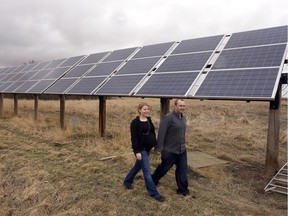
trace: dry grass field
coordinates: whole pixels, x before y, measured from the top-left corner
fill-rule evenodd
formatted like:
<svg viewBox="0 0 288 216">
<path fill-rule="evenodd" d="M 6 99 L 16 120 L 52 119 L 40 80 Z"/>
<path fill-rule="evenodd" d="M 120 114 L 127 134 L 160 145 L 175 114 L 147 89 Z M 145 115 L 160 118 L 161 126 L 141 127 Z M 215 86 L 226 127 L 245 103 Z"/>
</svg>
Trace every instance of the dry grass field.
<svg viewBox="0 0 288 216">
<path fill-rule="evenodd" d="M 241 216 L 254 215 L 262 216 L 266 215 L 281 216 L 287 215 L 287 196 L 273 192 L 265 193 L 264 188 L 273 176 L 264 176 L 264 171 L 267 137 L 269 106 L 267 102 L 208 101 L 186 100 L 186 115 L 188 120 L 187 141 L 187 147 L 189 151 L 200 151 L 229 162 L 225 164 L 193 169 L 189 168 L 189 188 L 196 193 L 197 199 L 185 198 L 176 194 L 176 186 L 173 168 L 160 182 L 158 189 L 167 199 L 162 203 L 156 202 L 147 195 L 141 172 L 135 181 L 133 190 L 125 190 L 122 185 L 123 179 L 135 161 L 131 151 L 129 128 L 130 121 L 136 116 L 136 108 L 139 102 L 144 100 L 152 106 L 151 116 L 157 130 L 159 125 L 160 99 L 122 98 L 114 98 L 107 101 L 107 121 L 105 137 L 100 137 L 98 131 L 98 100 L 90 100 L 66 101 L 65 130 L 61 130 L 59 120 L 59 101 L 39 101 L 39 117 L 37 122 L 34 121 L 34 100 L 19 100 L 19 107 L 18 116 L 13 115 L 13 100 L 4 99 L 4 111 L 0 123 L 0 216 L 41 216 L 50 215 L 57 216 L 130 215 L 168 215 L 175 216 L 198 215 L 202 216 L 209 215 Z M 279 151 L 279 157 L 280 167 L 287 162 L 287 101 L 283 101 L 281 105 L 281 125 Z M 155 169 L 160 160 L 158 155 L 151 153 L 151 170 Z M 102 157 L 117 156 L 110 160 L 98 160 Z"/>
</svg>

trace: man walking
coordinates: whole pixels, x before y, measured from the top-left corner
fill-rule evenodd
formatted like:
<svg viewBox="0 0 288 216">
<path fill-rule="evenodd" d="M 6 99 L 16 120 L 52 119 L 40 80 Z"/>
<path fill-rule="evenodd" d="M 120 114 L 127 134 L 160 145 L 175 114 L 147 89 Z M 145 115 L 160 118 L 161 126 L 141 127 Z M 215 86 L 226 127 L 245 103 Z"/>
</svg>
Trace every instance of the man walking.
<svg viewBox="0 0 288 216">
<path fill-rule="evenodd" d="M 188 187 L 187 171 L 188 167 L 187 162 L 187 155 L 185 143 L 186 119 L 184 115 L 185 107 L 185 101 L 182 99 L 176 99 L 174 103 L 174 110 L 166 115 L 162 120 L 160 124 L 158 135 L 158 143 L 154 148 L 156 152 L 161 152 L 161 162 L 156 169 L 152 176 L 155 185 L 158 185 L 159 181 L 170 169 L 175 163 L 176 169 L 175 174 L 177 186 L 177 194 L 180 194 L 184 196 L 190 195 Z"/>
</svg>

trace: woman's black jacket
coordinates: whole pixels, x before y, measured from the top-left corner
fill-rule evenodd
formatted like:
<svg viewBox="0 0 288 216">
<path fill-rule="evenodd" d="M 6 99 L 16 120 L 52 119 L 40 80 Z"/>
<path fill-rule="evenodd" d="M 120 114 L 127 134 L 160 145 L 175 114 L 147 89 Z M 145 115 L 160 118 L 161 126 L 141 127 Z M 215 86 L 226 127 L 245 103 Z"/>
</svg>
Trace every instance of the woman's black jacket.
<svg viewBox="0 0 288 216">
<path fill-rule="evenodd" d="M 143 125 L 140 120 L 139 115 L 132 120 L 132 121 L 130 125 L 130 129 L 131 137 L 132 147 L 134 154 L 139 153 L 143 150 L 147 150 L 148 151 L 152 148 L 156 145 L 156 139 L 155 128 L 152 122 L 151 117 L 147 117 L 148 122 L 149 120 L 150 128 L 149 134 L 148 136 L 153 136 L 153 138 L 155 141 L 155 143 L 149 143 L 149 145 L 148 147 L 146 142 L 145 144 L 146 136 L 148 135 L 143 135 L 146 134 L 147 134 L 147 128 L 144 128 Z"/>
</svg>

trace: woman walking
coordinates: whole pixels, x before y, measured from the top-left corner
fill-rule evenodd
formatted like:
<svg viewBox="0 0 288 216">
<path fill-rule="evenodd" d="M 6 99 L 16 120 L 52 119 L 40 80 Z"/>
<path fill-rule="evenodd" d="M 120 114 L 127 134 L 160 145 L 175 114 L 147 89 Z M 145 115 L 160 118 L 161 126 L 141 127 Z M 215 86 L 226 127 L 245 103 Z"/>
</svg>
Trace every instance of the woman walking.
<svg viewBox="0 0 288 216">
<path fill-rule="evenodd" d="M 156 187 L 151 176 L 150 163 L 149 154 L 150 156 L 150 151 L 157 143 L 156 139 L 155 128 L 149 115 L 150 110 L 148 104 L 143 102 L 138 105 L 138 115 L 132 121 L 130 125 L 131 140 L 132 144 L 132 148 L 136 158 L 136 162 L 129 172 L 125 179 L 123 184 L 126 189 L 132 189 L 132 185 L 135 177 L 138 172 L 142 169 L 144 177 L 145 183 L 149 196 L 160 202 L 162 202 L 166 199 L 158 192 Z"/>
</svg>

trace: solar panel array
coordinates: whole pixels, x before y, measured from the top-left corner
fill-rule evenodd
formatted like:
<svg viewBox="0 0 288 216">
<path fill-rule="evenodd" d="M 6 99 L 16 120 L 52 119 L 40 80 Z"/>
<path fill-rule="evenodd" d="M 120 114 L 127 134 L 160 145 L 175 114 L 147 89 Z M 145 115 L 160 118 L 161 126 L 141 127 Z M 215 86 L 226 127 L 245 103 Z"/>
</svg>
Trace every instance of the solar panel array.
<svg viewBox="0 0 288 216">
<path fill-rule="evenodd" d="M 95 53 L 87 56 L 82 55 L 69 58 L 45 62 L 21 65 L 5 68 L 0 68 L 0 93 L 49 94 L 116 96 L 161 97 L 182 97 L 204 99 L 266 100 L 274 100 L 287 52 L 287 26 L 280 26 L 271 28 L 235 33 L 231 35 L 223 35 L 183 40 L 179 42 L 170 42 L 117 50 L 110 52 Z"/>
<path fill-rule="evenodd" d="M 281 74 L 282 67 L 287 49 L 287 26 L 243 32 L 233 34 L 227 43 L 196 93 L 195 96 L 202 98 L 226 98 L 236 99 L 240 98 L 249 99 L 270 99 L 274 98 L 277 90 Z"/>
</svg>

